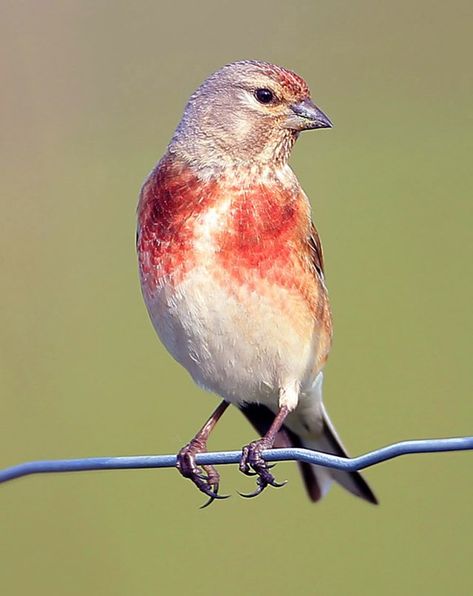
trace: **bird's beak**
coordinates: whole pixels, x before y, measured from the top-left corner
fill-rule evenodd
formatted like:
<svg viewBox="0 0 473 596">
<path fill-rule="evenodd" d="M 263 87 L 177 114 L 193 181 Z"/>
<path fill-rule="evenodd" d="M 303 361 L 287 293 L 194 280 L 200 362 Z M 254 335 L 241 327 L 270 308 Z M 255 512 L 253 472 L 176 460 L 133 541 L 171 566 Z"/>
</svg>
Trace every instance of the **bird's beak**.
<svg viewBox="0 0 473 596">
<path fill-rule="evenodd" d="M 333 125 L 329 118 L 309 99 L 302 100 L 303 101 L 290 105 L 291 114 L 288 117 L 286 121 L 286 127 L 297 131 L 322 128 L 331 128 Z"/>
</svg>

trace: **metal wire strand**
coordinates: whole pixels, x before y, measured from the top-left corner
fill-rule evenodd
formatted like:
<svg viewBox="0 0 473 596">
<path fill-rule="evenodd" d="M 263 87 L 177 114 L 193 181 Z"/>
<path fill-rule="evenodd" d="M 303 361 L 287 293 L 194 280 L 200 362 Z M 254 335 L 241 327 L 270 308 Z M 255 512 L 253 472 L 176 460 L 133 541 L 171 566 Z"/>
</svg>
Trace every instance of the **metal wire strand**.
<svg viewBox="0 0 473 596">
<path fill-rule="evenodd" d="M 288 448 L 267 450 L 263 452 L 263 458 L 269 462 L 292 461 L 301 461 L 339 470 L 353 471 L 362 469 L 402 455 L 421 453 L 444 452 L 467 450 L 473 450 L 473 437 L 452 438 L 417 440 L 398 442 L 353 458 L 346 458 L 301 448 Z M 0 470 L 0 484 L 23 476 L 34 474 L 104 470 L 156 468 L 167 468 L 176 466 L 176 455 L 149 455 L 145 456 L 104 457 L 56 460 L 31 461 Z M 229 451 L 225 452 L 213 452 L 197 455 L 196 460 L 197 465 L 208 465 L 231 464 L 239 463 L 241 456 L 241 451 Z"/>
</svg>

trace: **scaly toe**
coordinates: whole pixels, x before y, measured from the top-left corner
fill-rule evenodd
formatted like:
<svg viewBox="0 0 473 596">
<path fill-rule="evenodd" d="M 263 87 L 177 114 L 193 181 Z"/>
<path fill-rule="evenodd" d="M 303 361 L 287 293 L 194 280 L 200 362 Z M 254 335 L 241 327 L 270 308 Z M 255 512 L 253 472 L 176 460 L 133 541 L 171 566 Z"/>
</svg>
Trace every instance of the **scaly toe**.
<svg viewBox="0 0 473 596">
<path fill-rule="evenodd" d="M 246 476 L 257 476 L 257 489 L 251 494 L 238 493 L 245 498 L 252 498 L 262 493 L 269 485 L 278 488 L 284 486 L 286 482 L 281 483 L 277 482 L 273 476 L 269 471 L 275 464 L 269 465 L 263 460 L 261 453 L 269 446 L 262 440 L 251 443 L 242 449 L 242 457 L 240 463 L 240 469 Z"/>
<path fill-rule="evenodd" d="M 204 452 L 205 447 L 199 444 L 194 444 L 191 442 L 178 453 L 177 458 L 176 467 L 182 476 L 192 481 L 195 486 L 210 499 L 202 507 L 206 507 L 212 503 L 215 499 L 227 499 L 229 495 L 218 495 L 219 485 L 219 475 L 216 469 L 212 466 L 208 465 L 200 467 L 196 465 L 195 460 L 196 454 Z"/>
</svg>

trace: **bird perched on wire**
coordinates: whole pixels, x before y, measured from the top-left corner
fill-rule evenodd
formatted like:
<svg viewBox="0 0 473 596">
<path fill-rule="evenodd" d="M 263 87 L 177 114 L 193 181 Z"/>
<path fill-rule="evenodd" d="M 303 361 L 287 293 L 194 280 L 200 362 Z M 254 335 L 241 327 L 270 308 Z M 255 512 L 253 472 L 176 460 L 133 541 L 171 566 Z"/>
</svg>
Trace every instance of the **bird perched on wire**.
<svg viewBox="0 0 473 596">
<path fill-rule="evenodd" d="M 269 485 L 279 486 L 262 457 L 263 450 L 273 447 L 306 447 L 343 456 L 347 455 L 322 404 L 322 370 L 330 350 L 332 334 L 331 314 L 325 281 L 322 248 L 316 228 L 311 221 L 309 201 L 287 161 L 292 148 L 301 131 L 332 127 L 329 118 L 312 102 L 307 84 L 301 77 L 285 68 L 261 61 L 241 61 L 224 66 L 208 78 L 192 95 L 166 152 L 143 185 L 138 210 L 137 246 L 142 290 L 153 325 L 169 352 L 188 370 L 197 384 L 224 399 L 195 437 L 178 453 L 178 470 L 212 500 L 219 497 L 219 473 L 211 466 L 196 466 L 195 455 L 205 451 L 209 434 L 230 403 L 239 408 L 262 437 L 243 448 L 240 469 L 244 474 L 257 476 L 257 495 Z M 376 497 L 359 473 L 337 471 L 303 463 L 299 464 L 310 499 L 320 500 L 334 480 L 352 493 L 376 504 Z"/>
</svg>

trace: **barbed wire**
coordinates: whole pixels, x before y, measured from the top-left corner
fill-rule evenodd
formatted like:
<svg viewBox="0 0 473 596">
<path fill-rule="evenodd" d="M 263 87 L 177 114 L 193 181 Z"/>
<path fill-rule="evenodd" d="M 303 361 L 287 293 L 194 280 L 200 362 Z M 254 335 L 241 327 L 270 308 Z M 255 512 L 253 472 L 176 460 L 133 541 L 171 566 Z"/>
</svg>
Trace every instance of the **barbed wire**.
<svg viewBox="0 0 473 596">
<path fill-rule="evenodd" d="M 360 470 L 403 455 L 413 454 L 473 450 L 473 436 L 451 438 L 416 440 L 398 442 L 353 458 L 345 458 L 316 451 L 300 448 L 288 448 L 265 450 L 262 455 L 266 462 L 300 461 L 340 470 L 351 471 Z M 99 457 L 72 459 L 30 461 L 0 470 L 0 484 L 20 477 L 35 474 L 127 469 L 168 468 L 176 466 L 176 455 L 147 455 L 143 456 L 129 456 Z M 206 452 L 196 456 L 196 464 L 201 465 L 215 465 L 240 463 L 241 451 Z"/>
</svg>

